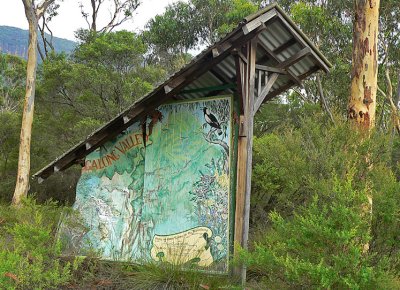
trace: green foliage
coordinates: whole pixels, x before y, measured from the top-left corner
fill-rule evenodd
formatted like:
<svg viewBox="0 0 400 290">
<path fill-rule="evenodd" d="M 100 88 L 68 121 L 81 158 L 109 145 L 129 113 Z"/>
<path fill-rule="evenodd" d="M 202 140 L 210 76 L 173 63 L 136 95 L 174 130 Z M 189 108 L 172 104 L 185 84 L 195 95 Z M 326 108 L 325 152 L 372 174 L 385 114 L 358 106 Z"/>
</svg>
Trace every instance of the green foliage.
<svg viewBox="0 0 400 290">
<path fill-rule="evenodd" d="M 251 217 L 253 246 L 250 252 L 242 251 L 241 261 L 249 265 L 255 277 L 253 283 L 274 289 L 396 289 L 400 286 L 398 278 L 399 273 L 400 244 L 397 235 L 400 224 L 399 214 L 400 202 L 400 185 L 395 177 L 396 169 L 392 153 L 393 148 L 388 137 L 374 131 L 370 137 L 355 130 L 345 122 L 337 119 L 337 125 L 325 124 L 320 113 L 312 117 L 302 118 L 297 126 L 290 125 L 255 139 L 254 144 L 254 159 L 252 205 Z M 368 196 L 372 196 L 373 201 L 372 214 L 369 213 Z"/>
<path fill-rule="evenodd" d="M 151 49 L 151 53 L 149 59 L 149 63 L 159 63 L 167 66 L 167 71 L 172 72 L 184 64 L 190 59 L 188 51 L 204 44 L 210 45 L 237 26 L 238 22 L 248 15 L 256 12 L 257 7 L 252 1 L 244 0 L 193 0 L 186 2 L 180 1 L 167 6 L 166 10 L 163 15 L 158 15 L 149 21 L 143 34 L 144 39 L 149 45 Z"/>
<path fill-rule="evenodd" d="M 329 191 L 314 195 L 310 204 L 297 208 L 292 219 L 285 219 L 275 211 L 268 214 L 272 224 L 271 230 L 266 233 L 263 240 L 255 244 L 254 251 L 250 254 L 244 254 L 247 263 L 254 266 L 257 272 L 265 274 L 266 278 L 274 285 L 281 283 L 287 287 L 295 288 L 301 286 L 309 289 L 313 288 L 336 289 L 376 289 L 381 274 L 371 267 L 368 260 L 369 256 L 364 253 L 364 246 L 370 242 L 369 229 L 369 212 L 362 209 L 367 202 L 367 188 L 360 191 L 355 190 L 351 174 L 343 181 L 333 176 L 333 188 Z"/>
<path fill-rule="evenodd" d="M 6 201 L 11 200 L 12 196 L 11 197 L 12 191 L 15 185 L 16 171 L 18 159 L 18 155 L 19 133 L 17 129 L 20 127 L 20 114 L 12 112 L 0 112 L 0 178 L 0 203 Z"/>
<path fill-rule="evenodd" d="M 16 111 L 19 107 L 19 100 L 24 93 L 25 87 L 25 76 L 24 78 L 26 62 L 22 59 L 16 56 L 0 54 L 0 107 L 5 108 L 0 111 Z"/>
<path fill-rule="evenodd" d="M 72 271 L 76 270 L 79 265 L 79 259 L 76 259 L 71 262 L 65 262 L 60 258 L 61 250 L 60 242 L 56 240 L 55 233 L 59 217 L 62 211 L 55 203 L 49 202 L 43 205 L 37 205 L 33 199 L 24 200 L 22 207 L 18 208 L 6 206 L 0 206 L 0 284 L 7 289 L 55 289 L 65 284 L 71 279 Z"/>
<path fill-rule="evenodd" d="M 45 101 L 63 105 L 62 110 L 68 109 L 76 116 L 95 119 L 103 121 L 111 119 L 116 114 L 122 111 L 136 100 L 144 95 L 152 89 L 152 84 L 158 81 L 164 75 L 164 71 L 160 69 L 155 69 L 151 66 L 144 66 L 144 56 L 147 50 L 140 37 L 127 31 L 121 31 L 113 33 L 106 33 L 90 37 L 88 41 L 80 44 L 74 52 L 70 60 L 64 55 L 52 55 L 43 65 L 44 80 L 38 98 Z"/>
</svg>

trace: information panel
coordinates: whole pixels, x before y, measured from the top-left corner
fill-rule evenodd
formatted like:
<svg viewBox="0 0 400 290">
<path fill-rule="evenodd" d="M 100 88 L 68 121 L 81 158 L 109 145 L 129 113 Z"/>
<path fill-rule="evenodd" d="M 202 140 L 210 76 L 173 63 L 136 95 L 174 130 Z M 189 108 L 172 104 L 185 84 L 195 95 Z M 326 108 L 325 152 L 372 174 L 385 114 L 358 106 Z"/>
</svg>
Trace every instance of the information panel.
<svg viewBox="0 0 400 290">
<path fill-rule="evenodd" d="M 103 259 L 122 261 L 142 262 L 148 260 L 161 261 L 177 264 L 194 264 L 206 270 L 221 272 L 227 272 L 230 246 L 231 170 L 232 118 L 232 99 L 228 97 L 197 101 L 173 103 L 164 105 L 150 113 L 145 124 L 135 123 L 115 140 L 107 143 L 96 151 L 87 156 L 77 188 L 76 200 L 73 207 L 78 214 L 79 219 L 65 218 L 60 228 L 60 235 L 66 242 L 65 254 L 86 255 L 88 250 L 96 250 Z"/>
</svg>

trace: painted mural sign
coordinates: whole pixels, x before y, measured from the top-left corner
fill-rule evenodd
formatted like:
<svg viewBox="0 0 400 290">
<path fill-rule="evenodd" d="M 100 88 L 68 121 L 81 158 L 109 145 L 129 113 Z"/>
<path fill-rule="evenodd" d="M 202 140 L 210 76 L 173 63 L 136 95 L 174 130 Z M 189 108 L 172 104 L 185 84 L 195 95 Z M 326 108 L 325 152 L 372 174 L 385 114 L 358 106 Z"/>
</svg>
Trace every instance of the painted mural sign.
<svg viewBox="0 0 400 290">
<path fill-rule="evenodd" d="M 116 139 L 87 156 L 77 188 L 76 200 L 73 207 L 79 214 L 83 226 L 77 227 L 69 225 L 71 221 L 66 218 L 60 229 L 61 237 L 66 239 L 66 253 L 85 255 L 90 248 L 98 251 L 103 259 L 140 262 L 146 260 L 161 261 L 178 264 L 191 263 L 207 270 L 226 272 L 228 269 L 230 226 L 231 141 L 232 137 L 232 101 L 230 97 L 224 97 L 192 102 L 182 102 L 163 105 L 153 112 L 145 124 L 135 123 Z"/>
</svg>

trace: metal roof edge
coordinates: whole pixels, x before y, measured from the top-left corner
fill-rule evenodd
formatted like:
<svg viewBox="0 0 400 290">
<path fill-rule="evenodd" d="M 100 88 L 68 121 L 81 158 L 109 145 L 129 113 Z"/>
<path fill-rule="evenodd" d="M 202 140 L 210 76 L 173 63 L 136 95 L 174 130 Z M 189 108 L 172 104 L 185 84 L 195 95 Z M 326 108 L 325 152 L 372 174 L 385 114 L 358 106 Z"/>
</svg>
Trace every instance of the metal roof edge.
<svg viewBox="0 0 400 290">
<path fill-rule="evenodd" d="M 309 38 L 309 37 L 302 32 L 302 31 L 289 16 L 280 6 L 274 3 L 276 5 L 273 5 L 275 9 L 279 10 L 278 11 L 292 27 L 296 32 L 300 34 L 300 35 L 306 42 L 317 54 L 326 65 L 330 68 L 332 68 L 332 64 L 322 53 L 314 44 Z"/>
</svg>

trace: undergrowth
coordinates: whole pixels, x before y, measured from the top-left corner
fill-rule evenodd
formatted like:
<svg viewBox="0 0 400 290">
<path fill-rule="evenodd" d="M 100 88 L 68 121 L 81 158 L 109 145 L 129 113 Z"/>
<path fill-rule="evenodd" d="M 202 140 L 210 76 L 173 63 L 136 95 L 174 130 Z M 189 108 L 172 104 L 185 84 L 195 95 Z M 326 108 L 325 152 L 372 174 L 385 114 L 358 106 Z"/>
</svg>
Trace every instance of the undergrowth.
<svg viewBox="0 0 400 290">
<path fill-rule="evenodd" d="M 344 121 L 338 120 L 336 125 L 328 124 L 316 114 L 311 117 L 303 118 L 297 126 L 287 125 L 254 140 L 254 159 L 251 219 L 251 242 L 249 251 L 242 250 L 239 261 L 247 265 L 249 270 L 249 287 L 256 289 L 400 289 L 400 241 L 398 233 L 400 226 L 400 186 L 398 180 L 398 160 L 395 153 L 399 148 L 392 137 L 374 131 L 369 135 L 357 131 Z M 369 203 L 368 198 L 372 198 L 372 209 Z"/>
<path fill-rule="evenodd" d="M 61 243 L 57 241 L 55 233 L 60 215 L 63 209 L 59 207 L 53 202 L 48 202 L 42 205 L 38 205 L 32 197 L 23 201 L 21 207 L 5 206 L 0 206 L 0 281 L 1 289 L 55 289 L 68 283 L 72 276 L 72 272 L 78 268 L 79 264 L 79 259 L 74 259 L 71 261 L 64 261 L 60 258 L 61 252 Z"/>
</svg>

